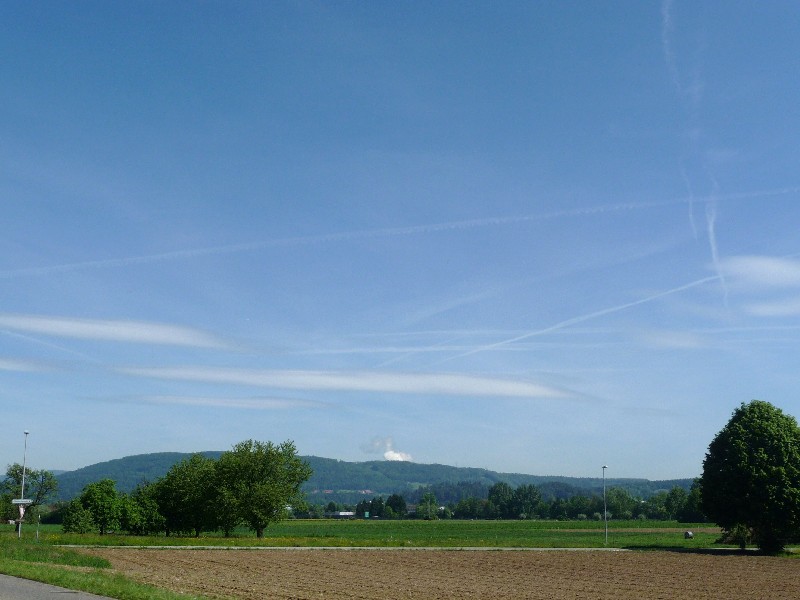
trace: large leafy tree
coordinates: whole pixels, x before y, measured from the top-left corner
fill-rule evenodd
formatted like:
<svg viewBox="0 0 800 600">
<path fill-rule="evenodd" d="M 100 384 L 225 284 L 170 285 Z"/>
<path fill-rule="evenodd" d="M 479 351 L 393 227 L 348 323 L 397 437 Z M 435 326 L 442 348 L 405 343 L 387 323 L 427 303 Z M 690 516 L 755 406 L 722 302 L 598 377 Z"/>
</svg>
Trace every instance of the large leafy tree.
<svg viewBox="0 0 800 600">
<path fill-rule="evenodd" d="M 96 529 L 96 525 L 90 512 L 83 505 L 80 498 L 76 497 L 64 507 L 62 523 L 62 528 L 64 533 L 77 533 L 81 534 L 88 533 Z"/>
<path fill-rule="evenodd" d="M 104 534 L 119 527 L 122 514 L 122 499 L 116 488 L 114 480 L 104 479 L 85 486 L 79 498 L 79 503 L 90 515 L 100 534 Z"/>
<path fill-rule="evenodd" d="M 437 499 L 433 492 L 428 491 L 424 493 L 420 500 L 416 510 L 417 517 L 422 519 L 429 520 L 438 519 L 439 508 Z"/>
<path fill-rule="evenodd" d="M 665 507 L 669 519 L 676 519 L 679 514 L 684 511 L 689 495 L 686 490 L 678 486 L 674 486 L 668 493 L 665 500 Z"/>
<path fill-rule="evenodd" d="M 687 497 L 685 504 L 678 512 L 676 516 L 679 521 L 688 523 L 695 522 L 706 522 L 709 518 L 702 512 L 702 498 L 699 478 L 693 482 Z"/>
<path fill-rule="evenodd" d="M 235 445 L 232 450 L 221 454 L 216 466 L 217 481 L 226 497 L 230 507 L 256 534 L 258 538 L 263 537 L 265 528 L 271 523 L 286 517 L 288 507 L 303 503 L 303 495 L 299 487 L 312 475 L 311 467 L 298 456 L 294 445 L 290 440 L 274 446 L 271 442 L 248 440 Z"/>
<path fill-rule="evenodd" d="M 165 530 L 165 517 L 160 513 L 156 496 L 157 487 L 153 484 L 142 482 L 128 495 L 123 495 L 122 499 L 121 522 L 121 528 L 135 535 L 157 534 Z"/>
<path fill-rule="evenodd" d="M 609 518 L 614 517 L 620 519 L 629 519 L 633 518 L 633 513 L 638 503 L 637 499 L 632 496 L 630 492 L 625 489 L 617 487 L 613 487 L 608 490 L 607 495 L 607 509 L 609 513 Z"/>
<path fill-rule="evenodd" d="M 165 521 L 166 533 L 193 531 L 197 538 L 204 531 L 216 529 L 215 514 L 215 462 L 201 454 L 194 454 L 172 466 L 165 476 L 156 483 L 153 496 Z"/>
<path fill-rule="evenodd" d="M 491 518 L 498 518 L 507 519 L 517 517 L 514 514 L 514 490 L 508 483 L 502 482 L 494 483 L 489 489 L 488 494 L 488 505 L 487 509 Z"/>
<path fill-rule="evenodd" d="M 398 494 L 392 494 L 386 501 L 386 507 L 391 509 L 395 517 L 400 518 L 404 518 L 407 513 L 407 505 L 403 496 Z"/>
<path fill-rule="evenodd" d="M 533 518 L 538 506 L 541 501 L 541 495 L 538 488 L 531 484 L 525 484 L 518 487 L 514 490 L 512 518 Z"/>
<path fill-rule="evenodd" d="M 747 532 L 762 550 L 769 552 L 781 551 L 788 541 L 800 533 L 800 429 L 795 419 L 767 402 L 755 400 L 736 409 L 729 421 L 710 443 L 703 465 L 703 473 L 700 479 L 702 508 L 706 515 L 730 534 L 736 536 L 744 548 Z"/>
<path fill-rule="evenodd" d="M 51 472 L 46 470 L 33 470 L 26 466 L 25 471 L 25 498 L 31 500 L 25 511 L 26 516 L 33 514 L 37 508 L 47 503 L 55 493 L 57 488 L 57 480 Z M 23 467 L 18 462 L 8 466 L 5 477 L 0 483 L 0 499 L 3 509 L 3 518 L 18 520 L 19 516 L 17 507 L 10 503 L 12 499 L 21 498 Z"/>
<path fill-rule="evenodd" d="M 461 500 L 455 505 L 454 516 L 459 519 L 477 519 L 483 517 L 485 510 L 485 506 L 489 503 L 485 500 L 480 500 L 472 496 Z"/>
<path fill-rule="evenodd" d="M 231 489 L 226 486 L 215 463 L 215 467 L 214 514 L 214 520 L 217 529 L 221 530 L 225 537 L 230 537 L 235 529 L 241 522 L 241 518 L 238 512 L 237 505 L 237 498 Z"/>
</svg>

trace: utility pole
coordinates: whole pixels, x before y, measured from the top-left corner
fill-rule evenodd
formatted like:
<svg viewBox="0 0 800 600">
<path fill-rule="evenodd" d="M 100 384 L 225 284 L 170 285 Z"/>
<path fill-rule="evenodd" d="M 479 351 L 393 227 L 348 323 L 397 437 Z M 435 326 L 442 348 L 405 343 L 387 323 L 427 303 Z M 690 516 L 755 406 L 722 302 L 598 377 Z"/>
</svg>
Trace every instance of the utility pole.
<svg viewBox="0 0 800 600">
<path fill-rule="evenodd" d="M 21 537 L 22 523 L 24 519 L 25 509 L 27 505 L 31 503 L 31 501 L 27 501 L 24 496 L 25 488 L 26 465 L 27 445 L 27 438 L 29 434 L 29 430 L 24 430 L 24 449 L 22 469 L 21 492 L 19 500 L 12 502 L 19 505 L 18 539 L 22 538 Z"/>
<path fill-rule="evenodd" d="M 605 533 L 605 545 L 608 546 L 608 514 L 606 500 L 606 491 L 605 474 L 605 470 L 609 467 L 606 465 L 602 465 L 603 483 L 603 495 L 604 511 Z"/>
</svg>

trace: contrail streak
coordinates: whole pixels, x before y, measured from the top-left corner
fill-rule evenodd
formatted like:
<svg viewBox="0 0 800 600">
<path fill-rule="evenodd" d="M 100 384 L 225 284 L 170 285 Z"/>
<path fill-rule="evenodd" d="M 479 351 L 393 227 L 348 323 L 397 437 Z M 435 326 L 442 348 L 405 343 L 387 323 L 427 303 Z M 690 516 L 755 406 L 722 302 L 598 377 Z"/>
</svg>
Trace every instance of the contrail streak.
<svg viewBox="0 0 800 600">
<path fill-rule="evenodd" d="M 118 267 L 194 258 L 205 256 L 235 253 L 271 248 L 331 243 L 363 239 L 435 233 L 547 220 L 569 217 L 579 217 L 607 213 L 642 209 L 678 203 L 683 200 L 671 200 L 669 201 L 608 205 L 559 211 L 534 215 L 525 215 L 496 217 L 418 225 L 414 226 L 344 232 L 312 236 L 301 236 L 228 245 L 182 250 L 156 254 L 110 259 L 80 262 L 5 271 L 0 271 L 0 278 L 9 278 L 26 275 L 45 275 L 84 269 Z"/>
<path fill-rule="evenodd" d="M 671 200 L 657 202 L 618 204 L 559 211 L 535 215 L 522 215 L 506 217 L 495 217 L 400 227 L 333 233 L 323 235 L 294 237 L 192 249 L 120 258 L 114 258 L 6 271 L 0 271 L 0 279 L 34 275 L 48 275 L 86 269 L 97 269 L 129 266 L 228 254 L 289 246 L 298 246 L 329 243 L 374 238 L 423 234 L 471 229 L 571 217 L 579 217 L 614 212 L 642 209 L 673 204 L 681 201 Z"/>
<path fill-rule="evenodd" d="M 491 350 L 527 339 L 556 331 L 593 319 L 618 312 L 640 305 L 689 289 L 720 280 L 721 275 L 713 275 L 634 301 L 571 318 L 557 323 L 548 327 L 530 332 L 491 344 L 483 346 L 461 354 L 442 360 L 437 364 Z"/>
<path fill-rule="evenodd" d="M 688 199 L 689 219 L 694 239 L 697 240 L 698 237 L 698 233 L 694 215 L 694 193 L 687 173 L 683 165 L 681 168 L 681 173 L 689 195 Z"/>
<path fill-rule="evenodd" d="M 684 204 L 712 202 L 715 198 L 693 197 L 658 201 L 623 203 L 580 208 L 530 215 L 504 216 L 401 227 L 351 231 L 312 236 L 300 236 L 201 248 L 189 249 L 146 255 L 69 263 L 64 264 L 0 271 L 0 279 L 9 279 L 24 276 L 51 275 L 79 270 L 121 267 L 218 255 L 257 251 L 263 249 L 343 242 L 364 239 L 425 234 L 552 220 L 562 218 L 578 218 L 618 212 L 626 212 Z M 725 195 L 716 198 L 724 200 L 743 200 L 785 195 L 800 192 L 800 186 L 766 190 Z"/>
<path fill-rule="evenodd" d="M 716 238 L 715 224 L 717 215 L 715 202 L 710 202 L 706 207 L 707 229 L 709 243 L 713 268 L 717 274 L 723 289 L 723 300 L 726 307 L 728 304 L 728 291 L 726 279 L 721 269 L 717 243 Z"/>
<path fill-rule="evenodd" d="M 673 26 L 671 14 L 672 0 L 664 0 L 661 7 L 662 25 L 661 38 L 662 44 L 662 48 L 666 65 L 673 84 L 680 95 L 684 94 L 683 93 L 674 53 L 671 43 L 671 35 Z"/>
</svg>

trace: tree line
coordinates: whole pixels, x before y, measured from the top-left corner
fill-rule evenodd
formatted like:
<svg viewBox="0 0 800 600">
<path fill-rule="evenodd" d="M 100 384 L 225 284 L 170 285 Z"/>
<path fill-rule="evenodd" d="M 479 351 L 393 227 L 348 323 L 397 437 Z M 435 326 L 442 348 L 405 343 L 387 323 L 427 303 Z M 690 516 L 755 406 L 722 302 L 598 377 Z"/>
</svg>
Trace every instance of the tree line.
<svg viewBox="0 0 800 600">
<path fill-rule="evenodd" d="M 309 506 L 300 516 L 312 518 L 330 516 L 344 511 L 353 512 L 355 517 L 393 519 L 411 518 L 430 519 L 510 519 L 599 520 L 603 518 L 604 504 L 602 495 L 574 495 L 568 498 L 554 497 L 544 499 L 539 486 L 524 484 L 515 488 L 502 481 L 488 487 L 488 492 L 480 497 L 473 495 L 463 495 L 456 501 L 442 503 L 437 497 L 436 489 L 443 490 L 441 485 L 420 488 L 408 502 L 403 494 L 392 494 L 386 499 L 382 496 L 362 500 L 354 505 L 331 502 L 326 505 Z M 612 487 L 607 491 L 605 503 L 608 518 L 624 520 L 639 519 L 662 520 L 677 520 L 683 522 L 705 522 L 706 518 L 700 507 L 701 502 L 699 486 L 696 481 L 689 492 L 679 486 L 658 493 L 645 500 L 639 499 L 623 488 Z M 475 487 L 471 481 L 460 484 L 444 484 L 444 489 L 472 489 L 480 494 L 481 486 Z"/>
<path fill-rule="evenodd" d="M 221 531 L 227 538 L 239 525 L 245 525 L 261 539 L 268 525 L 285 517 L 292 506 L 302 506 L 303 497 L 300 487 L 311 475 L 311 468 L 297 456 L 294 444 L 290 440 L 278 445 L 267 442 L 248 440 L 236 445 L 215 460 L 197 453 L 173 465 L 165 476 L 153 482 L 142 482 L 129 494 L 118 492 L 114 480 L 106 479 L 86 485 L 80 495 L 62 507 L 62 525 L 65 532 L 85 533 L 95 530 L 102 535 L 112 531 L 122 531 L 137 535 L 153 534 L 178 535 L 192 534 L 198 537 L 204 532 Z"/>
</svg>

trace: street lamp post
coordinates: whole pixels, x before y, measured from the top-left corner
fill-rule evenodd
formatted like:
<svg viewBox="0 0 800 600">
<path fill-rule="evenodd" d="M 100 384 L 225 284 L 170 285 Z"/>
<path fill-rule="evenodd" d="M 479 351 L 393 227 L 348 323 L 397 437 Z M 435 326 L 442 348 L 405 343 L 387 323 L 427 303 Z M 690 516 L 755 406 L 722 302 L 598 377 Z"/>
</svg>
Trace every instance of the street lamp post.
<svg viewBox="0 0 800 600">
<path fill-rule="evenodd" d="M 606 465 L 602 465 L 603 483 L 603 495 L 604 511 L 605 533 L 605 545 L 609 544 L 608 543 L 608 515 L 606 501 L 606 491 L 605 474 L 605 470 L 609 467 Z"/>
<path fill-rule="evenodd" d="M 25 508 L 24 499 L 26 467 L 27 443 L 27 438 L 29 434 L 29 430 L 24 430 L 24 449 L 22 469 L 21 491 L 20 498 L 20 518 L 18 529 L 18 538 L 21 538 L 22 522 Z"/>
</svg>

